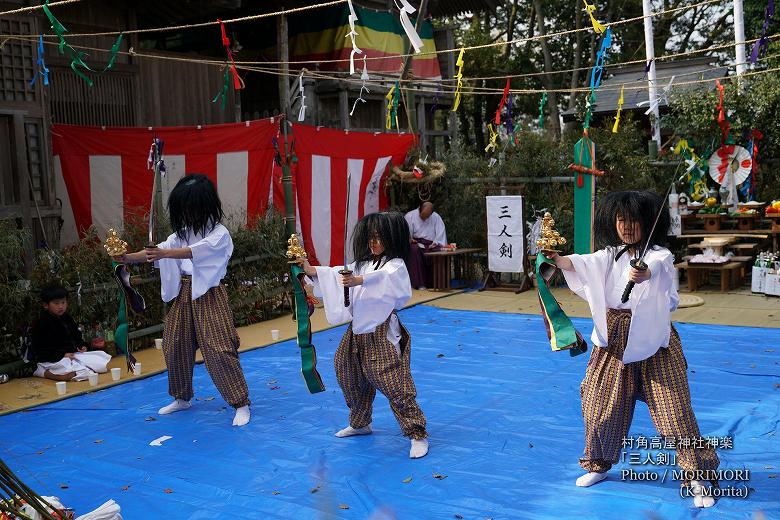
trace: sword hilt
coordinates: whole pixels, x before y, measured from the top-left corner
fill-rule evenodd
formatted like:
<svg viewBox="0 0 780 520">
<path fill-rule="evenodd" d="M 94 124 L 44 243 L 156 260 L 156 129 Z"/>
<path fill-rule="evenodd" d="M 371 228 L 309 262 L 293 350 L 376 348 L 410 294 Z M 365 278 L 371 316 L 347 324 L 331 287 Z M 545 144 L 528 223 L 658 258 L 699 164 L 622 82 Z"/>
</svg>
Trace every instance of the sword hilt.
<svg viewBox="0 0 780 520">
<path fill-rule="evenodd" d="M 635 282 L 629 281 L 626 286 L 621 298 L 621 303 L 626 303 L 635 284 Z M 640 271 L 644 271 L 647 269 L 647 265 L 640 259 L 638 258 L 636 259 L 632 259 L 630 263 L 633 268 Z"/>
<path fill-rule="evenodd" d="M 350 298 L 349 291 L 350 287 L 344 286 L 344 307 L 349 307 L 350 305 Z M 352 274 L 352 271 L 345 269 L 339 270 L 339 274 L 344 275 Z"/>
</svg>

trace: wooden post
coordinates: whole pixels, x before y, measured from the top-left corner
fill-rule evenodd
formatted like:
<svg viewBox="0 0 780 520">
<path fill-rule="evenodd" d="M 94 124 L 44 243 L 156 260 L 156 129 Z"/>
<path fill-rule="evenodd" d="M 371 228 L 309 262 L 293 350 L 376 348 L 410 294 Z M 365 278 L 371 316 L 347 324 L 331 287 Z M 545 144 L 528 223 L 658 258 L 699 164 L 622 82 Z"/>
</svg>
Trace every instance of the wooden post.
<svg viewBox="0 0 780 520">
<path fill-rule="evenodd" d="M 421 156 L 420 157 L 422 160 L 427 152 L 427 139 L 426 116 L 426 108 L 425 99 L 421 97 L 417 106 L 417 129 L 419 133 L 419 144 Z"/>
<path fill-rule="evenodd" d="M 408 90 L 406 94 L 406 101 L 405 106 L 407 118 L 408 126 L 410 133 L 415 133 L 414 123 L 414 119 L 412 116 L 412 111 L 415 105 L 415 95 L 413 90 Z M 418 12 L 415 28 L 418 34 L 424 20 L 425 12 L 427 10 L 428 0 L 422 0 Z M 412 60 L 410 56 L 405 56 L 402 71 L 400 77 L 401 80 L 405 80 L 412 65 Z M 406 47 L 406 54 L 410 54 L 412 51 L 411 41 Z M 403 83 L 399 83 L 399 87 L 403 87 Z"/>
<path fill-rule="evenodd" d="M 342 128 L 345 130 L 350 130 L 350 123 L 349 110 L 350 112 L 348 93 L 348 84 L 345 83 L 339 87 L 339 114 Z"/>
<path fill-rule="evenodd" d="M 449 119 L 448 130 L 451 143 L 454 141 L 457 136 L 457 116 L 455 112 L 449 111 Z M 451 52 L 447 54 L 447 75 L 448 79 L 453 79 L 455 75 L 455 68 L 456 58 L 455 53 Z M 453 30 L 449 27 L 446 32 L 446 44 L 448 49 L 454 49 L 455 46 Z"/>
<path fill-rule="evenodd" d="M 24 123 L 24 116 L 22 112 L 13 112 L 14 147 L 16 151 L 16 156 L 15 165 L 18 176 L 19 196 L 21 211 L 22 226 L 30 231 L 31 237 L 35 235 L 33 227 L 31 211 L 31 198 L 33 195 L 28 181 L 29 177 L 29 167 L 27 159 L 27 150 Z M 33 243 L 25 251 L 25 272 L 29 275 L 32 270 L 34 256 L 33 252 L 37 244 Z"/>
<path fill-rule="evenodd" d="M 279 90 L 280 112 L 289 116 L 290 108 L 290 97 L 289 92 L 290 88 L 289 81 L 289 59 L 288 36 L 288 26 L 286 16 L 283 14 L 277 18 L 277 37 L 278 59 L 281 63 L 281 74 L 279 78 Z"/>
<path fill-rule="evenodd" d="M 292 187 L 292 176 L 290 164 L 293 154 L 289 147 L 288 133 L 289 123 L 288 118 L 290 111 L 290 98 L 289 93 L 290 87 L 288 78 L 289 69 L 288 29 L 286 16 L 282 13 L 277 20 L 277 44 L 279 51 L 278 55 L 282 73 L 279 79 L 279 89 L 280 111 L 284 116 L 281 122 L 283 133 L 283 143 L 282 180 L 285 209 L 285 219 L 286 232 L 288 236 L 296 232 L 295 211 L 295 204 Z"/>
</svg>

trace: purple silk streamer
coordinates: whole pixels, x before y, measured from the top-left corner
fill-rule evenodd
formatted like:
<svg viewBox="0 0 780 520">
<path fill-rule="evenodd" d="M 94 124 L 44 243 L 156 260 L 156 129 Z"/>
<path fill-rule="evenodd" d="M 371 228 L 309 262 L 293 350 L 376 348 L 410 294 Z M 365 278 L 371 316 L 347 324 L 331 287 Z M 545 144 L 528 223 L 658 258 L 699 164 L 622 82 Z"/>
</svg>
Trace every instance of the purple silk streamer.
<svg viewBox="0 0 780 520">
<path fill-rule="evenodd" d="M 757 41 L 754 44 L 751 52 L 750 63 L 754 65 L 757 63 L 759 55 L 761 52 L 765 53 L 769 44 L 769 40 L 766 35 L 769 26 L 770 18 L 774 18 L 774 0 L 768 0 L 765 10 L 765 18 L 762 27 L 762 31 L 761 38 Z"/>
<path fill-rule="evenodd" d="M 440 83 L 437 87 L 432 103 L 432 105 L 430 109 L 430 114 L 434 114 L 438 106 L 439 97 L 441 92 L 441 88 Z"/>
</svg>

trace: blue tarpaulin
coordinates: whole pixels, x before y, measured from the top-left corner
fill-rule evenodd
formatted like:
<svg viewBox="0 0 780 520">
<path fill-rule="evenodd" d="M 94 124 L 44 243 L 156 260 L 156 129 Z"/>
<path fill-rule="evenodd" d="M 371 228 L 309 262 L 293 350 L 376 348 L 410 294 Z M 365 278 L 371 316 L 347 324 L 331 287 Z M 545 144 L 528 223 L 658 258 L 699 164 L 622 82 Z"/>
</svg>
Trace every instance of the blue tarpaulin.
<svg viewBox="0 0 780 520">
<path fill-rule="evenodd" d="M 374 435 L 341 439 L 332 435 L 347 424 L 347 410 L 333 372 L 332 360 L 344 326 L 314 335 L 326 392 L 310 396 L 302 380 L 296 343 L 292 340 L 242 354 L 241 360 L 252 393 L 252 421 L 246 428 L 231 427 L 232 411 L 217 393 L 203 365 L 195 366 L 196 398 L 190 411 L 159 417 L 155 411 L 170 400 L 164 374 L 0 417 L 0 453 L 5 462 L 39 494 L 60 496 L 62 502 L 82 513 L 113 497 L 122 507 L 125 519 L 308 518 L 496 519 L 589 518 L 748 518 L 760 510 L 769 518 L 780 518 L 780 444 L 777 431 L 780 414 L 780 330 L 689 324 L 678 324 L 688 362 L 693 404 L 703 435 L 733 439 L 733 447 L 718 450 L 723 469 L 748 469 L 750 480 L 723 482 L 722 486 L 749 489 L 748 498 L 724 498 L 709 510 L 695 510 L 690 499 L 681 499 L 669 466 L 618 464 L 605 481 L 585 490 L 574 486 L 584 438 L 578 390 L 588 357 L 551 352 L 540 316 L 445 310 L 421 305 L 400 313 L 412 336 L 412 366 L 420 404 L 427 417 L 431 451 L 423 460 L 408 459 L 408 440 L 403 437 L 384 397 L 378 394 L 374 411 Z M 629 437 L 656 436 L 645 405 L 638 404 Z M 663 481 L 621 481 L 622 469 L 668 474 Z M 572 320 L 587 338 L 592 327 L 591 320 Z M 148 443 L 164 434 L 173 437 L 155 448 Z"/>
</svg>

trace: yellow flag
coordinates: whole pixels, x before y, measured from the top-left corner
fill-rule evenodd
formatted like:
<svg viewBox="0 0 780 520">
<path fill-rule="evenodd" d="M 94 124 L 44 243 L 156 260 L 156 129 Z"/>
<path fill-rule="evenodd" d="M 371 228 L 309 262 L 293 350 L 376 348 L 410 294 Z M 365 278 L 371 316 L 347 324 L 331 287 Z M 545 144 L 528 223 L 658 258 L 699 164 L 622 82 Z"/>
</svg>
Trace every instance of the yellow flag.
<svg viewBox="0 0 780 520">
<path fill-rule="evenodd" d="M 587 0 L 583 0 L 585 5 L 585 9 L 589 16 L 591 20 L 593 27 L 594 31 L 598 34 L 604 33 L 606 29 L 604 25 L 603 25 L 594 17 L 594 13 L 596 9 L 595 5 L 588 4 Z"/>
<path fill-rule="evenodd" d="M 458 71 L 456 75 L 457 83 L 454 102 L 452 108 L 452 112 L 454 112 L 458 109 L 461 97 L 462 81 L 462 75 L 464 63 L 463 59 L 465 50 L 464 48 L 461 48 L 459 55 L 456 62 L 456 66 L 458 67 Z"/>
<path fill-rule="evenodd" d="M 612 133 L 618 133 L 618 129 L 622 110 L 622 107 L 624 103 L 624 85 L 622 85 L 618 101 L 616 118 L 612 129 Z"/>
</svg>

